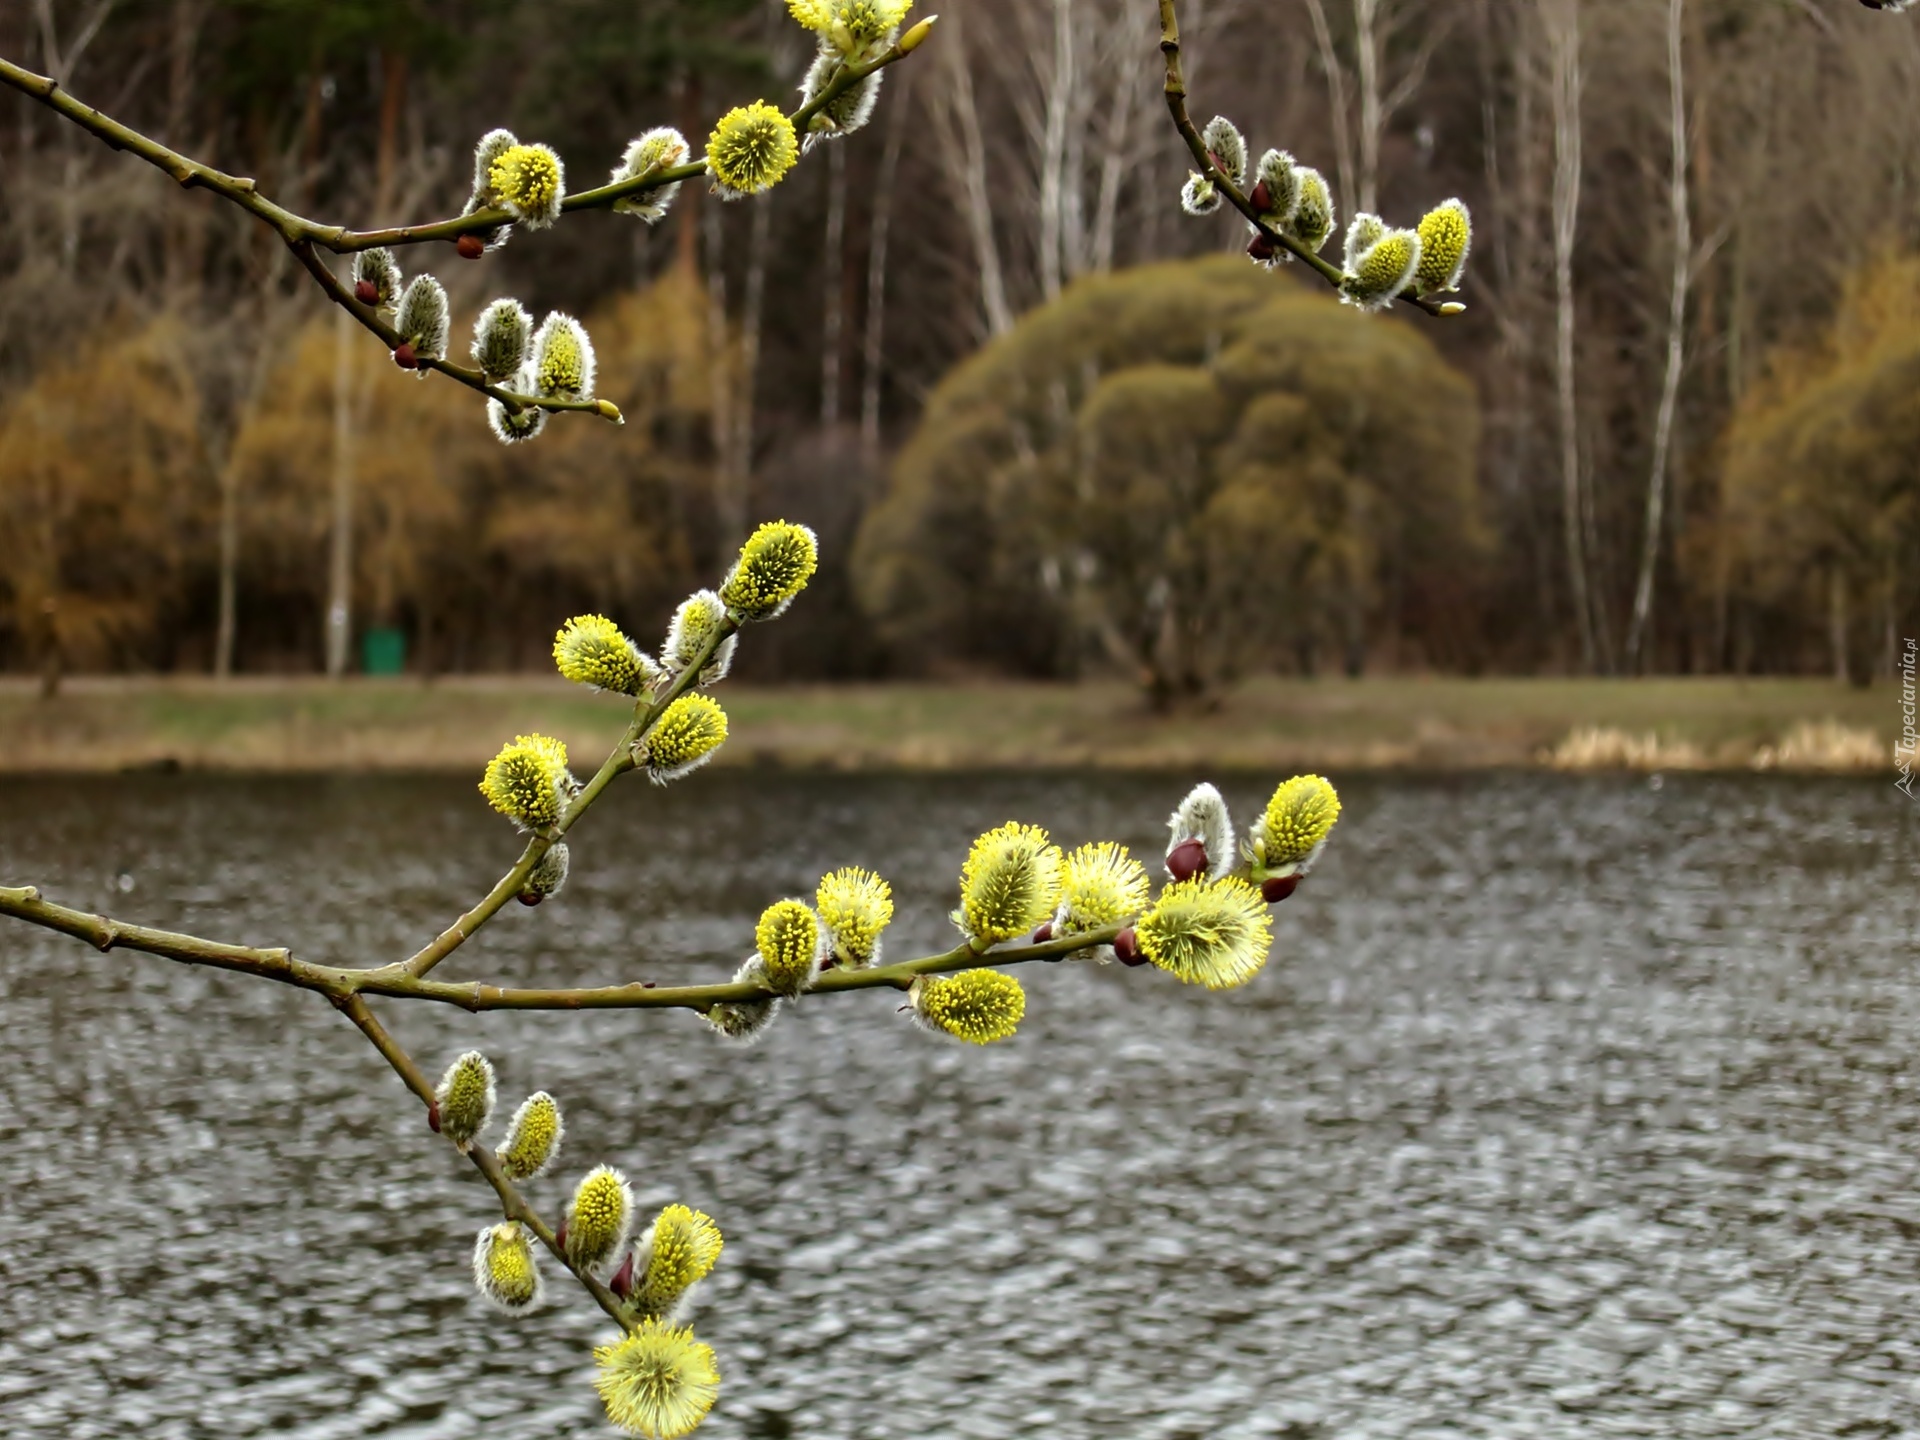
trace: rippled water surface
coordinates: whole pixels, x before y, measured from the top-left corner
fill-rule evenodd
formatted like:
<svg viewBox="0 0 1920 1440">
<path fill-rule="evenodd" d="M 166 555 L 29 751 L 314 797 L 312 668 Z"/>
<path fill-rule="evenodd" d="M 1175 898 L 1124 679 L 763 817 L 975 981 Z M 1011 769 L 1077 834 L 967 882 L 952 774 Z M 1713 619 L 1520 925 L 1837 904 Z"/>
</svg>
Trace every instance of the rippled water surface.
<svg viewBox="0 0 1920 1440">
<path fill-rule="evenodd" d="M 568 1108 L 568 1175 L 602 1158 L 626 1167 L 648 1207 L 674 1198 L 713 1212 L 729 1243 L 696 1318 L 726 1377 L 707 1436 L 1360 1440 L 1364 1437 L 1920 1436 L 1919 813 L 1886 783 L 1508 777 L 1356 780 L 1329 858 L 1278 916 L 1275 962 L 1246 990 L 1210 996 L 1153 971 L 1030 966 L 1028 1018 L 1015 1042 L 976 1052 L 912 1031 L 890 991 L 806 1001 L 756 1050 L 729 1050 L 687 1014 L 472 1015 L 387 1003 L 392 1026 L 431 1071 L 471 1044 L 496 1058 L 506 1103 L 544 1086 Z M 602 1435 L 587 1349 L 606 1329 L 577 1291 L 520 1326 L 480 1309 L 465 1264 L 492 1197 L 353 1030 L 316 997 L 0 924 L 0 1433 L 10 1437 L 507 1437 Z M 758 908 L 842 862 L 882 867 L 903 898 L 892 954 L 941 945 L 957 862 L 972 834 L 1009 816 L 1148 846 L 1188 777 L 819 778 L 724 773 L 659 792 L 623 785 L 582 825 L 569 892 L 534 912 L 515 906 L 440 973 L 548 984 L 721 975 L 746 949 Z M 122 916 L 349 964 L 410 950 L 492 881 L 515 847 L 466 781 L 149 779 L 0 783 L 0 878 Z M 568 1180 L 546 1176 L 530 1189 L 551 1212 Z M 1226 787 L 1249 813 L 1263 786 Z"/>
</svg>

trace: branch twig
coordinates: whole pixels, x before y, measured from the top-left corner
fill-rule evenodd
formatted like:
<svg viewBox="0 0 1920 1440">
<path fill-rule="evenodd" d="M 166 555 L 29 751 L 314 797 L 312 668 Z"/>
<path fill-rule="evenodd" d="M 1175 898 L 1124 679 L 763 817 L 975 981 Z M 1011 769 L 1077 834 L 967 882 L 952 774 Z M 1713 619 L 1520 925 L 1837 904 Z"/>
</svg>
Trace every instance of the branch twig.
<svg viewBox="0 0 1920 1440">
<path fill-rule="evenodd" d="M 70 95 L 58 81 L 0 58 L 0 82 L 42 103 L 112 148 L 141 158 L 186 188 L 206 189 L 255 216 L 279 235 L 324 293 L 392 351 L 403 338 L 370 307 L 359 303 L 317 251 L 343 255 L 376 247 L 457 241 L 463 235 L 490 231 L 515 219 L 508 211 L 491 208 L 428 224 L 362 231 L 316 222 L 287 209 L 261 194 L 252 178 L 232 175 L 176 151 Z M 579 411 L 624 424 L 619 407 L 609 400 L 564 400 L 525 395 L 488 383 L 480 371 L 441 359 L 422 359 L 418 368 L 434 370 L 500 403 L 515 414 L 531 406 L 550 411 Z M 603 209 L 628 196 L 706 174 L 704 158 L 654 174 L 567 195 L 560 208 L 568 212 Z M 819 95 L 788 117 L 803 135 L 808 121 L 852 85 L 907 54 L 897 42 L 874 60 L 845 68 Z"/>
<path fill-rule="evenodd" d="M 716 1004 L 776 999 L 778 992 L 757 984 L 732 982 L 664 987 L 645 981 L 599 987 L 529 988 L 428 980 L 410 973 L 405 963 L 367 968 L 328 967 L 298 960 L 285 949 L 256 949 L 135 925 L 47 902 L 34 887 L 0 887 L 0 913 L 88 941 L 103 950 L 124 948 L 183 963 L 210 966 L 259 976 L 323 994 L 338 1006 L 364 995 L 452 1004 L 474 1012 L 503 1009 L 559 1010 L 681 1008 L 703 1013 Z M 1057 960 L 1086 948 L 1113 942 L 1118 926 L 1038 942 L 978 952 L 965 943 L 943 952 L 867 969 L 825 971 L 806 994 L 823 995 L 878 988 L 906 989 L 918 976 L 984 966 L 1001 967 L 1033 961 Z"/>
<path fill-rule="evenodd" d="M 513 1185 L 491 1149 L 475 1142 L 466 1155 L 487 1180 L 500 1201 L 504 1217 L 524 1224 L 593 1297 L 603 1310 L 624 1328 L 630 1323 L 614 1294 L 600 1281 L 576 1268 L 568 1259 L 556 1235 Z M 337 999 L 336 1006 L 358 1027 L 409 1088 L 432 1111 L 435 1104 L 434 1088 L 409 1054 L 386 1031 L 359 995 Z"/>
<path fill-rule="evenodd" d="M 1158 0 L 1161 28 L 1160 46 L 1166 61 L 1164 92 L 1171 117 L 1203 174 L 1264 237 L 1303 261 L 1338 291 L 1345 277 L 1343 271 L 1287 234 L 1265 225 L 1246 194 L 1221 173 L 1187 110 L 1175 0 Z M 1442 303 L 1408 293 L 1396 296 L 1437 317 L 1443 314 Z"/>
<path fill-rule="evenodd" d="M 664 712 L 678 698 L 698 683 L 698 678 L 720 647 L 738 630 L 730 619 L 717 628 L 662 695 L 643 711 L 637 703 L 635 718 L 595 775 L 570 802 L 549 834 L 531 836 L 521 857 L 482 900 L 403 964 L 404 972 L 416 978 L 425 976 L 520 892 L 536 863 L 580 818 L 618 774 L 635 767 L 634 750 Z"/>
</svg>

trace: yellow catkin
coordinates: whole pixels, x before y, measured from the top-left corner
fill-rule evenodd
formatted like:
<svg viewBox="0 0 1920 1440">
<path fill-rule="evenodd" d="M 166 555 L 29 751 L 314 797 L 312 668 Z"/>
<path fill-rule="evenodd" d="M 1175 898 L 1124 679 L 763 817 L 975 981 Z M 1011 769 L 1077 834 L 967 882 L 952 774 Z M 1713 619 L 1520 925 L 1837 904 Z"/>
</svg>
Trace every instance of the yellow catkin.
<svg viewBox="0 0 1920 1440">
<path fill-rule="evenodd" d="M 1341 813 L 1341 804 L 1333 784 L 1318 775 L 1295 776 L 1279 784 L 1254 832 L 1253 859 L 1261 868 L 1270 871 L 1307 863 L 1326 839 Z"/>
<path fill-rule="evenodd" d="M 564 171 L 557 154 L 547 146 L 536 144 L 516 144 L 508 147 L 493 160 L 489 170 L 491 188 L 503 206 L 531 228 L 538 228 L 557 218 L 564 193 Z"/>
<path fill-rule="evenodd" d="M 596 1270 L 610 1263 L 625 1244 L 630 1230 L 633 1203 L 631 1191 L 624 1174 L 603 1164 L 588 1173 L 580 1182 L 567 1208 L 565 1252 L 573 1265 Z"/>
<path fill-rule="evenodd" d="M 817 539 L 808 527 L 778 520 L 760 525 L 742 546 L 739 558 L 719 590 L 720 598 L 730 612 L 744 620 L 766 620 L 778 616 L 806 585 L 818 567 Z"/>
<path fill-rule="evenodd" d="M 658 669 L 611 620 L 595 613 L 573 617 L 556 633 L 552 652 L 559 674 L 572 682 L 635 697 L 658 677 Z"/>
<path fill-rule="evenodd" d="M 1061 934 L 1084 932 L 1130 921 L 1146 907 L 1151 886 L 1144 867 L 1122 846 L 1109 841 L 1080 846 L 1065 857 L 1060 902 L 1065 911 Z"/>
<path fill-rule="evenodd" d="M 883 878 L 859 867 L 845 867 L 822 878 L 816 890 L 816 910 L 829 931 L 837 960 L 849 968 L 861 968 L 873 963 L 879 954 L 882 933 L 895 913 L 889 884 Z"/>
<path fill-rule="evenodd" d="M 949 976 L 925 976 L 915 981 L 909 992 L 916 1016 L 925 1024 L 968 1043 L 982 1045 L 1011 1037 L 1024 1015 L 1025 995 L 1019 980 L 998 970 L 983 967 Z"/>
<path fill-rule="evenodd" d="M 636 1312 L 664 1316 L 688 1289 L 713 1271 L 725 1244 L 721 1232 L 708 1215 L 678 1204 L 666 1206 L 657 1217 L 651 1233 L 651 1246 L 643 1276 L 637 1276 L 632 1298 Z"/>
<path fill-rule="evenodd" d="M 543 1090 L 526 1098 L 511 1118 L 506 1138 L 497 1152 L 503 1171 L 512 1179 L 519 1181 L 533 1178 L 542 1172 L 557 1155 L 564 1131 L 562 1115 L 556 1100 Z"/>
<path fill-rule="evenodd" d="M 755 930 L 756 949 L 762 961 L 767 985 L 783 995 L 796 996 L 810 984 L 817 972 L 821 934 L 820 923 L 813 911 L 802 902 L 790 899 L 776 902 L 762 913 Z"/>
<path fill-rule="evenodd" d="M 778 183 L 793 166 L 798 156 L 798 142 L 792 123 L 784 113 L 761 100 L 735 109 L 722 116 L 708 139 L 707 163 L 723 198 L 737 198 L 759 193 Z"/>
<path fill-rule="evenodd" d="M 690 1327 L 674 1327 L 652 1319 L 642 1321 L 618 1342 L 593 1351 L 599 1370 L 596 1385 L 610 1422 L 627 1434 L 649 1440 L 676 1440 L 694 1430 L 706 1417 L 717 1398 L 720 1381 L 711 1347 L 696 1341 Z"/>
<path fill-rule="evenodd" d="M 1182 980 L 1212 989 L 1232 988 L 1252 978 L 1264 965 L 1271 942 L 1271 917 L 1259 890 L 1241 878 L 1232 876 L 1210 882 L 1200 877 L 1166 886 L 1153 907 L 1135 926 L 1139 947 L 1151 962 Z"/>
<path fill-rule="evenodd" d="M 457 1058 L 446 1070 L 434 1095 L 440 1132 L 464 1153 L 486 1124 L 495 1102 L 495 1077 L 493 1067 L 485 1055 L 477 1051 L 468 1051 Z"/>
<path fill-rule="evenodd" d="M 567 754 L 565 745 L 555 738 L 535 734 L 517 736 L 490 761 L 478 788 L 495 809 L 527 828 L 544 828 L 555 824 L 563 808 L 570 779 L 566 766 Z"/>
<path fill-rule="evenodd" d="M 684 774 L 706 761 L 728 737 L 727 715 L 717 702 L 704 695 L 683 695 L 672 703 L 654 724 L 646 739 L 646 762 L 650 775 L 657 781 L 664 781 Z"/>
<path fill-rule="evenodd" d="M 1022 935 L 1051 917 L 1058 901 L 1062 857 L 1044 829 L 1012 821 L 977 838 L 961 872 L 962 906 L 954 918 L 969 938 L 982 945 L 995 944 Z"/>
<path fill-rule="evenodd" d="M 509 1221 L 482 1230 L 477 1239 L 472 1265 L 476 1287 L 484 1299 L 500 1310 L 510 1313 L 520 1313 L 535 1307 L 541 1296 L 541 1280 L 530 1238 L 519 1223 Z"/>
<path fill-rule="evenodd" d="M 1424 215 L 1417 229 L 1420 242 L 1420 260 L 1415 274 L 1414 287 L 1421 294 L 1457 290 L 1471 245 L 1471 222 L 1467 207 L 1459 199 L 1451 199 Z"/>
</svg>

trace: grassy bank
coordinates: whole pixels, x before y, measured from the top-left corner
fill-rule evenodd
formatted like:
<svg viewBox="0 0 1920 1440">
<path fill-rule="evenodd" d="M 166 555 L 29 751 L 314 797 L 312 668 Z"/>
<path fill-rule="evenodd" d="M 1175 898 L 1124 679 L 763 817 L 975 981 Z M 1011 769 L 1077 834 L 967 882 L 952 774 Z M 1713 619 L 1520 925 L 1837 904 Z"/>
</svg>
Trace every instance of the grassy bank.
<svg viewBox="0 0 1920 1440">
<path fill-rule="evenodd" d="M 1813 680 L 1687 679 L 1640 681 L 1379 678 L 1250 681 L 1210 711 L 1154 716 L 1126 686 L 983 683 L 720 689 L 734 728 L 719 763 L 803 766 L 934 768 L 1050 766 L 1311 768 L 1474 767 L 1539 764 L 1570 735 L 1587 728 L 1657 740 L 1654 762 L 1742 769 L 1800 725 L 1828 721 L 1876 736 L 1885 755 L 1901 725 L 1897 692 L 1885 686 L 1861 690 Z M 533 729 L 564 738 L 581 767 L 594 764 L 622 729 L 622 702 L 542 677 L 500 677 L 419 681 L 270 679 L 77 679 L 48 701 L 27 681 L 0 681 L 0 771 L 104 771 L 157 766 L 256 770 L 477 769 L 512 734 Z"/>
</svg>

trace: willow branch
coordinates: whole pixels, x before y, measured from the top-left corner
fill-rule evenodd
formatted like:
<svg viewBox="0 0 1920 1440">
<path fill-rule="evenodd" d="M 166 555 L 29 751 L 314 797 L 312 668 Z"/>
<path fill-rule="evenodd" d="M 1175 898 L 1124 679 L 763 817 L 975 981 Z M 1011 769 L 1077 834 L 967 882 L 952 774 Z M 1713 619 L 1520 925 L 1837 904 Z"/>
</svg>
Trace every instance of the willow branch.
<svg viewBox="0 0 1920 1440">
<path fill-rule="evenodd" d="M 530 406 L 551 411 L 583 411 L 623 424 L 625 419 L 615 403 L 605 399 L 559 399 L 520 394 L 489 383 L 478 369 L 458 365 L 443 358 L 420 358 L 416 362 L 416 369 L 437 371 L 465 386 L 498 401 L 515 413 Z M 378 337 L 390 351 L 396 349 L 404 338 L 381 318 L 376 308 L 361 303 L 316 251 L 314 241 L 304 238 L 288 241 L 290 249 L 328 298 L 346 310 L 361 326 Z"/>
<path fill-rule="evenodd" d="M 680 1008 L 704 1013 L 716 1004 L 747 1003 L 778 998 L 779 992 L 754 982 L 662 987 L 651 981 L 587 988 L 522 988 L 420 980 L 394 968 L 356 973 L 351 982 L 358 993 L 452 1004 L 471 1011 Z M 1112 942 L 1121 927 L 1116 926 L 1012 948 L 979 951 L 964 943 L 949 951 L 883 966 L 857 970 L 836 968 L 823 972 L 805 995 L 833 994 L 880 988 L 906 990 L 919 976 L 986 966 L 1001 967 L 1033 961 L 1059 960 L 1077 951 Z"/>
<path fill-rule="evenodd" d="M 232 175 L 176 151 L 70 95 L 54 80 L 0 58 L 0 82 L 33 98 L 112 148 L 141 158 L 187 189 L 205 189 L 246 211 L 277 232 L 326 295 L 393 351 L 403 339 L 372 307 L 360 303 L 317 252 L 347 254 L 376 247 L 457 241 L 462 235 L 483 233 L 514 222 L 513 214 L 494 207 L 427 224 L 360 231 L 307 219 L 260 194 L 252 178 Z M 527 408 L 590 413 L 623 424 L 621 410 L 610 400 L 562 400 L 520 394 L 489 383 L 480 371 L 442 359 L 422 359 L 417 368 L 433 370 L 518 412 Z M 630 196 L 706 174 L 705 156 L 686 165 L 568 195 L 561 204 L 565 212 L 605 209 Z M 872 61 L 847 67 L 817 96 L 789 117 L 802 135 L 811 118 L 855 83 L 904 57 L 918 42 L 908 37 L 926 32 L 919 27 Z"/>
<path fill-rule="evenodd" d="M 624 1328 L 630 1323 L 613 1293 L 597 1279 L 575 1267 L 569 1260 L 556 1235 L 514 1186 L 491 1149 L 476 1142 L 468 1148 L 467 1157 L 487 1180 L 500 1201 L 503 1216 L 526 1226 L 596 1301 L 607 1314 Z M 335 1005 L 359 1028 L 406 1085 L 428 1107 L 430 1117 L 438 1111 L 434 1088 L 406 1050 L 385 1030 L 360 995 L 338 998 Z"/>
<path fill-rule="evenodd" d="M 187 964 L 234 971 L 326 993 L 350 994 L 352 985 L 348 977 L 359 972 L 314 965 L 295 959 L 287 949 L 251 947 L 214 941 L 195 936 L 138 925 L 52 903 L 42 897 L 36 887 L 0 887 L 0 913 L 86 941 L 103 952 L 124 948 Z"/>
<path fill-rule="evenodd" d="M 527 988 L 429 980 L 410 972 L 407 962 L 373 968 L 335 968 L 299 961 L 284 949 L 261 950 L 133 925 L 46 902 L 33 887 L 0 889 L 0 913 L 86 940 L 102 949 L 127 948 L 173 960 L 255 974 L 323 994 L 345 1010 L 349 1001 L 367 995 L 451 1004 L 474 1012 L 499 1009 L 554 1010 L 677 1008 L 704 1012 L 714 1005 L 778 999 L 778 992 L 758 983 L 736 982 L 668 987 L 645 981 L 599 987 Z M 963 942 L 951 950 L 866 969 L 831 968 L 820 975 L 806 994 L 825 995 L 880 988 L 904 990 L 919 976 L 985 966 L 1002 967 L 1034 961 L 1056 960 L 1113 941 L 1120 927 L 1113 926 L 1038 942 L 981 950 Z M 421 1088 L 403 1069 L 402 1076 L 418 1094 Z"/>
<path fill-rule="evenodd" d="M 502 208 L 489 208 L 426 224 L 361 231 L 317 226 L 313 240 L 338 254 L 378 247 L 394 247 L 438 241 L 451 242 L 468 233 L 483 233 L 514 222 L 515 216 Z M 708 173 L 705 155 L 682 165 L 566 195 L 560 204 L 563 212 L 609 209 L 618 201 L 672 184 L 702 177 Z M 900 60 L 908 53 L 898 42 L 874 60 L 847 67 L 812 100 L 788 116 L 798 134 L 804 136 L 808 121 L 854 84 L 877 71 Z"/>
<path fill-rule="evenodd" d="M 1186 143 L 1202 173 L 1267 240 L 1303 261 L 1338 291 L 1341 287 L 1345 272 L 1305 246 L 1292 236 L 1266 225 L 1246 194 L 1221 171 L 1188 113 L 1175 5 L 1175 0 L 1158 0 L 1161 28 L 1160 47 L 1165 59 L 1166 75 L 1163 92 L 1174 123 Z M 1397 297 L 1436 317 L 1446 313 L 1439 302 L 1407 292 Z"/>
<path fill-rule="evenodd" d="M 643 709 L 637 704 L 635 718 L 594 776 L 569 803 L 550 832 L 531 837 L 521 857 L 482 900 L 399 967 L 414 978 L 423 977 L 489 921 L 512 898 L 520 892 L 539 859 L 570 829 L 619 774 L 635 767 L 635 748 L 674 701 L 698 683 L 698 678 L 722 644 L 738 630 L 731 619 L 716 629 L 689 663 L 684 666 L 664 694 Z"/>
</svg>

